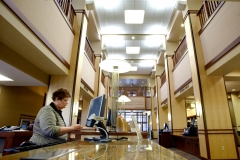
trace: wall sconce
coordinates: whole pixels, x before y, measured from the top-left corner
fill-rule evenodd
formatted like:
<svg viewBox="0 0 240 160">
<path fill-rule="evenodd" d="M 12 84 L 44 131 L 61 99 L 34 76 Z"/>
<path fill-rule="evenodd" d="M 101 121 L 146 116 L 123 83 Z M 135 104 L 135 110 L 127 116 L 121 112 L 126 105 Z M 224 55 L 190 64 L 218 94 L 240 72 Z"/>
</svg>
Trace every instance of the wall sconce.
<svg viewBox="0 0 240 160">
<path fill-rule="evenodd" d="M 171 119 L 171 115 L 169 111 L 168 116 L 168 120 L 170 123 Z"/>
<path fill-rule="evenodd" d="M 199 102 L 195 102 L 196 106 L 196 115 L 199 119 L 202 114 L 202 110 L 201 105 Z"/>
<path fill-rule="evenodd" d="M 156 119 L 156 124 L 158 124 L 159 123 L 158 116 Z"/>
<path fill-rule="evenodd" d="M 79 106 L 79 102 L 77 102 L 79 101 L 75 102 L 73 109 L 74 107 L 74 116 L 77 117 L 78 115 Z"/>
</svg>

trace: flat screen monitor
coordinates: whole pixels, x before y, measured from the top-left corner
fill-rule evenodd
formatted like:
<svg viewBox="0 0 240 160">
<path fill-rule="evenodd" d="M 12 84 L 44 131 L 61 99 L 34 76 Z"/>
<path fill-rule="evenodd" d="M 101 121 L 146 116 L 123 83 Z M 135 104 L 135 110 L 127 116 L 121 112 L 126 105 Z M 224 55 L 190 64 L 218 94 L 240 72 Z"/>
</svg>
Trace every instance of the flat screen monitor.
<svg viewBox="0 0 240 160">
<path fill-rule="evenodd" d="M 95 115 L 100 117 L 104 117 L 104 114 L 106 102 L 105 96 L 104 94 L 91 100 L 90 103 L 89 109 L 87 117 L 87 121 L 86 126 L 89 127 L 93 127 L 94 125 L 94 121 L 90 120 L 89 118 L 92 114 L 96 114 Z"/>
<path fill-rule="evenodd" d="M 163 127 L 163 128 L 164 131 L 168 130 L 168 126 L 166 122 L 164 122 Z"/>
<path fill-rule="evenodd" d="M 113 114 L 111 109 L 110 108 L 108 111 L 107 117 L 106 126 L 109 126 L 116 127 L 117 116 L 117 112 L 116 110 Z"/>
<path fill-rule="evenodd" d="M 190 123 L 190 125 L 194 126 L 195 122 L 195 119 L 193 118 Z"/>
</svg>

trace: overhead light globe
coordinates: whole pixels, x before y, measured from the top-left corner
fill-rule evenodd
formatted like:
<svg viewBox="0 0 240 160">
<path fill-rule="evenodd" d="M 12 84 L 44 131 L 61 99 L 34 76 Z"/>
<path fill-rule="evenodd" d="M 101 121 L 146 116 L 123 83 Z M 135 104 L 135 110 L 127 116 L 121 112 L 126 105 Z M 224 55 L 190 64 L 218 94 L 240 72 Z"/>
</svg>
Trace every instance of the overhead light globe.
<svg viewBox="0 0 240 160">
<path fill-rule="evenodd" d="M 119 73 L 123 73 L 128 72 L 131 70 L 131 66 L 127 61 L 119 59 L 106 59 L 99 64 L 99 65 L 101 69 L 106 71 L 109 72 L 115 72 L 115 71 Z"/>
</svg>

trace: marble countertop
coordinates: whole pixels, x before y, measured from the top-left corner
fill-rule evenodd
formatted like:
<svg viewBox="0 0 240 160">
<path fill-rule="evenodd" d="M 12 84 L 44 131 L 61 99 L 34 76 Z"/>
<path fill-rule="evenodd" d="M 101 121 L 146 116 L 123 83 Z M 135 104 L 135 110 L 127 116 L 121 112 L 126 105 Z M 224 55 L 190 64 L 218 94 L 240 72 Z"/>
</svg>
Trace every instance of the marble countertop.
<svg viewBox="0 0 240 160">
<path fill-rule="evenodd" d="M 57 145 L 28 151 L 4 156 L 0 158 L 2 160 L 19 160 L 20 158 L 34 156 L 38 156 L 42 158 L 45 156 L 63 155 L 52 159 L 63 160 L 186 160 L 186 159 L 176 154 L 170 150 L 160 146 L 156 143 L 150 140 L 146 139 L 139 140 L 135 139 L 129 139 L 127 140 L 114 141 L 109 143 L 104 143 L 98 144 L 100 143 L 81 141 L 79 140 Z"/>
</svg>

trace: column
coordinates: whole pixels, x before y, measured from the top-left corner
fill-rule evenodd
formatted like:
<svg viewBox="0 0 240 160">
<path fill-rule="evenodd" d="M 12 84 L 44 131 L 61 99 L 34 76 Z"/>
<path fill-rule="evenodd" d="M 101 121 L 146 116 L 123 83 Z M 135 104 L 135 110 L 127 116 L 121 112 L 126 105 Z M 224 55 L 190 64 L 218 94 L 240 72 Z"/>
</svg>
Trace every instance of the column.
<svg viewBox="0 0 240 160">
<path fill-rule="evenodd" d="M 71 94 L 72 98 L 71 96 L 69 103 L 63 111 L 63 116 L 67 126 L 72 125 L 77 123 L 77 117 L 74 116 L 74 106 L 77 107 L 75 104 L 79 101 L 80 89 L 81 77 L 82 69 L 82 65 L 84 53 L 85 42 L 87 27 L 88 23 L 87 16 L 84 10 L 78 10 L 80 11 L 76 11 L 76 14 L 74 22 L 74 27 L 75 33 L 72 51 L 70 63 L 70 68 L 68 74 L 69 75 L 63 76 L 52 75 L 49 84 L 49 88 L 46 101 L 46 104 L 48 104 L 52 101 L 51 99 L 52 93 L 56 90 L 60 88 L 65 88 L 69 90 Z"/>
<path fill-rule="evenodd" d="M 200 38 L 198 32 L 200 29 L 199 19 L 197 15 L 198 10 L 192 10 L 196 8 L 196 2 L 192 0 L 188 0 L 186 9 L 185 13 L 186 13 L 184 24 L 185 25 L 186 37 L 190 61 L 190 65 L 192 74 L 192 78 L 194 93 L 195 100 L 197 103 L 196 107 L 198 113 L 201 113 L 197 119 L 198 125 L 198 133 L 200 149 L 200 153 L 201 157 L 208 159 L 237 159 L 237 148 L 235 143 L 234 134 L 232 127 L 230 114 L 228 105 L 226 92 L 224 82 L 224 78 L 220 76 L 208 76 L 206 73 L 202 48 Z M 198 9 L 201 7 L 197 7 Z"/>
<path fill-rule="evenodd" d="M 94 98 L 99 96 L 99 86 L 101 82 L 101 70 L 99 66 L 99 64 L 101 61 L 101 54 L 95 54 L 95 64 L 94 62 L 95 70 L 95 76 L 94 91 Z"/>
<path fill-rule="evenodd" d="M 154 88 L 152 87 L 150 88 L 151 92 L 151 108 L 152 120 L 152 124 L 153 136 L 154 134 L 153 138 L 158 138 L 158 133 L 156 120 L 157 118 L 157 112 L 154 111 L 155 105 L 153 104 L 155 104 L 154 100 L 155 102 L 154 97 L 155 99 L 154 94 Z"/>
<path fill-rule="evenodd" d="M 172 56 L 167 56 L 166 61 L 167 59 L 168 69 L 168 76 L 169 92 L 169 96 L 170 104 L 172 105 L 169 105 L 170 109 L 172 126 L 172 134 L 175 135 L 182 135 L 183 132 L 185 127 L 187 126 L 186 109 L 185 104 L 185 100 L 184 98 L 180 98 L 176 99 L 175 96 L 174 91 L 175 91 L 174 87 L 173 70 L 173 61 Z M 177 48 L 176 46 L 175 50 Z M 176 82 L 176 79 L 175 80 Z"/>
</svg>

